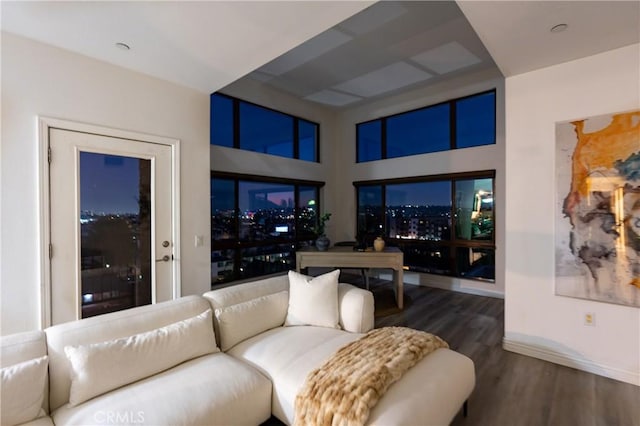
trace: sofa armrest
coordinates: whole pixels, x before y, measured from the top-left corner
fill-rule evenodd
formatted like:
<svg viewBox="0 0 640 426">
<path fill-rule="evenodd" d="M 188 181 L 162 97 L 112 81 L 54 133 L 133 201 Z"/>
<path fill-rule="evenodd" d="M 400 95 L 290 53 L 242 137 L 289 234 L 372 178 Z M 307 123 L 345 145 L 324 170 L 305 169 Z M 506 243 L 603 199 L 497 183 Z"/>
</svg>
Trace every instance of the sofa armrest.
<svg viewBox="0 0 640 426">
<path fill-rule="evenodd" d="M 346 331 L 357 333 L 365 333 L 374 328 L 374 300 L 373 295 L 370 291 L 362 289 L 346 283 L 340 283 L 338 288 L 340 325 Z"/>
</svg>

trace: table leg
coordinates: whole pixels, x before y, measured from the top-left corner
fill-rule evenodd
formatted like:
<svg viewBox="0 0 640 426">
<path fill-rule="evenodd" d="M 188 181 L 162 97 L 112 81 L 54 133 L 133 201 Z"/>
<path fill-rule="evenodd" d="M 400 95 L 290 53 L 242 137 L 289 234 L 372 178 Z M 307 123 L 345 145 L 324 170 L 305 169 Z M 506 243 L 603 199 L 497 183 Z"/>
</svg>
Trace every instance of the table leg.
<svg viewBox="0 0 640 426">
<path fill-rule="evenodd" d="M 403 268 L 394 271 L 394 277 L 396 289 L 396 297 L 397 305 L 399 309 L 403 309 Z"/>
</svg>

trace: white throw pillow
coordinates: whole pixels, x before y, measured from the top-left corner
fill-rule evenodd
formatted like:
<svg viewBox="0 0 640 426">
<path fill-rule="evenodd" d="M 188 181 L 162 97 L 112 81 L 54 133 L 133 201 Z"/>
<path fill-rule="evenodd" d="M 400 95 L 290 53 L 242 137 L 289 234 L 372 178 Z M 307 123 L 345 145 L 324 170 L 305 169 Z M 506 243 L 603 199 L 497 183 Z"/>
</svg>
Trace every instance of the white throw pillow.
<svg viewBox="0 0 640 426">
<path fill-rule="evenodd" d="M 289 270 L 289 303 L 285 326 L 308 325 L 335 328 L 339 328 L 338 287 L 338 278 L 341 270 L 334 271 L 315 277 L 311 277 Z"/>
<path fill-rule="evenodd" d="M 42 357 L 30 360 L 0 369 L 1 379 L 0 418 L 0 423 L 4 426 L 11 426 L 31 421 L 43 415 L 42 405 L 44 397 L 46 379 L 48 372 L 48 356 Z"/>
<path fill-rule="evenodd" d="M 69 400 L 71 407 L 104 393 L 163 371 L 190 359 L 220 351 L 216 346 L 212 320 L 212 313 L 210 309 L 198 315 L 148 332 L 104 342 L 78 346 L 64 346 L 65 353 L 70 362 L 72 379 Z"/>
<path fill-rule="evenodd" d="M 215 310 L 215 314 L 219 324 L 220 341 L 222 350 L 226 351 L 241 342 L 260 333 L 283 325 L 287 311 L 289 296 L 287 291 L 283 291 L 276 293 L 264 296 L 244 302 Z"/>
</svg>

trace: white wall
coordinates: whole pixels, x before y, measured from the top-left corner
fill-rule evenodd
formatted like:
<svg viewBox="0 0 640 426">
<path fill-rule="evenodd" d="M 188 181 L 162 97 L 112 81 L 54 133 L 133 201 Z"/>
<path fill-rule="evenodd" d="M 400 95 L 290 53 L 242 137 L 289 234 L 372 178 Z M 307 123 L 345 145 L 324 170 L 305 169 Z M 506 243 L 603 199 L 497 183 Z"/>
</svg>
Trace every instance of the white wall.
<svg viewBox="0 0 640 426">
<path fill-rule="evenodd" d="M 508 183 L 506 197 L 506 283 L 505 348 L 640 385 L 640 309 L 554 295 L 555 123 L 640 108 L 640 45 L 636 45 L 508 78 L 505 83 L 506 103 L 506 179 Z M 596 327 L 583 326 L 584 316 L 588 311 L 596 314 Z"/>
<path fill-rule="evenodd" d="M 405 282 L 451 289 L 466 292 L 500 297 L 504 291 L 504 192 L 504 79 L 497 71 L 485 70 L 474 74 L 383 99 L 366 105 L 345 110 L 339 117 L 339 133 L 336 141 L 340 146 L 333 157 L 335 178 L 341 184 L 336 186 L 334 220 L 341 224 L 335 235 L 340 240 L 354 240 L 356 227 L 356 203 L 354 181 L 407 177 L 495 169 L 496 173 L 496 212 L 496 281 L 492 283 L 427 274 L 405 273 Z M 362 122 L 477 93 L 496 88 L 496 111 L 497 123 L 496 144 L 487 146 L 361 163 L 355 163 L 356 124 Z"/>
<path fill-rule="evenodd" d="M 200 294 L 210 288 L 209 160 L 209 96 L 183 87 L 10 34 L 2 33 L 2 106 L 1 209 L 0 334 L 40 328 L 40 295 L 38 231 L 38 159 L 37 119 L 40 115 L 181 139 L 181 170 L 182 294 Z M 205 236 L 205 246 L 196 248 L 193 244 L 195 234 Z"/>
</svg>

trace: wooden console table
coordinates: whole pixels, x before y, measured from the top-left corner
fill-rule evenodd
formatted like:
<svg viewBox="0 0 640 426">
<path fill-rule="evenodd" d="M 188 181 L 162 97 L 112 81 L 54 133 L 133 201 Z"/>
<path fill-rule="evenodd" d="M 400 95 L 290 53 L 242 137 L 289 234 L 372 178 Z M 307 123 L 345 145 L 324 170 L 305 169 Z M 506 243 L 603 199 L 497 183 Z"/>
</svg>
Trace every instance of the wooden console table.
<svg viewBox="0 0 640 426">
<path fill-rule="evenodd" d="M 326 251 L 319 251 L 314 248 L 307 248 L 296 251 L 296 267 L 298 272 L 307 267 L 366 268 L 388 268 L 393 270 L 394 280 L 396 292 L 396 299 L 398 308 L 403 309 L 403 254 L 401 250 L 395 247 L 387 247 L 382 252 L 370 251 L 355 251 L 350 247 L 333 247 Z"/>
</svg>

